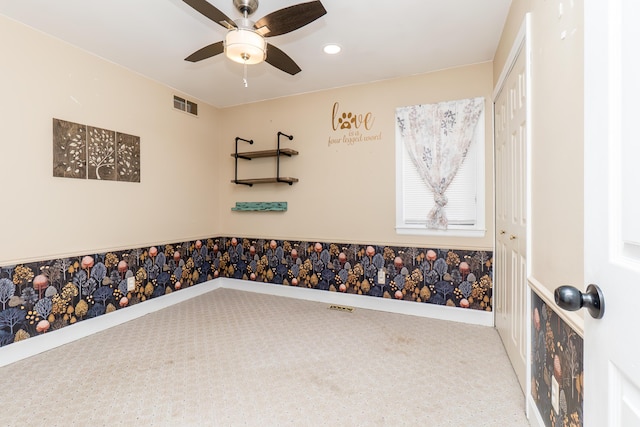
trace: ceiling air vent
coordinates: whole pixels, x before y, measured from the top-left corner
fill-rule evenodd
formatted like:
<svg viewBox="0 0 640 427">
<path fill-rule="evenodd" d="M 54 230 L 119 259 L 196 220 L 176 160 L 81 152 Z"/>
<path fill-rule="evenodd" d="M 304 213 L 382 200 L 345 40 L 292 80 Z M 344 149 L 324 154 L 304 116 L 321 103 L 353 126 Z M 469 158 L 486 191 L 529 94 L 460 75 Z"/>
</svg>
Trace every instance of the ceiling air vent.
<svg viewBox="0 0 640 427">
<path fill-rule="evenodd" d="M 193 102 L 186 100 L 185 99 L 174 95 L 173 104 L 174 108 L 197 116 L 197 104 Z"/>
</svg>

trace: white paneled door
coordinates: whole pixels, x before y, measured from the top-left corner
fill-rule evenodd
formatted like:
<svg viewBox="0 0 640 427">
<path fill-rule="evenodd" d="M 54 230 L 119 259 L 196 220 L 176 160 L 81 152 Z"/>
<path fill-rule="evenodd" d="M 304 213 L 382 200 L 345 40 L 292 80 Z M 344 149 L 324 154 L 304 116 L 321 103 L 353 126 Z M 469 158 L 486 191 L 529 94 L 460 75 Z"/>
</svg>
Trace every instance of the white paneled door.
<svg viewBox="0 0 640 427">
<path fill-rule="evenodd" d="M 584 352 L 585 375 L 584 420 L 587 427 L 607 427 L 640 426 L 640 343 L 638 336 L 640 313 L 638 306 L 640 292 L 640 173 L 638 166 L 640 159 L 640 144 L 638 123 L 640 116 L 640 51 L 637 46 L 640 39 L 640 2 L 636 0 L 587 0 L 585 4 L 585 198 L 584 212 L 585 244 L 584 261 L 586 282 L 599 285 L 604 295 L 604 317 L 598 321 L 585 313 Z"/>
<path fill-rule="evenodd" d="M 496 199 L 496 233 L 495 288 L 494 301 L 496 326 L 524 392 L 526 382 L 527 344 L 526 321 L 528 317 L 527 312 L 526 253 L 527 207 L 527 107 L 526 54 L 523 42 L 512 67 L 494 102 L 495 127 Z"/>
</svg>

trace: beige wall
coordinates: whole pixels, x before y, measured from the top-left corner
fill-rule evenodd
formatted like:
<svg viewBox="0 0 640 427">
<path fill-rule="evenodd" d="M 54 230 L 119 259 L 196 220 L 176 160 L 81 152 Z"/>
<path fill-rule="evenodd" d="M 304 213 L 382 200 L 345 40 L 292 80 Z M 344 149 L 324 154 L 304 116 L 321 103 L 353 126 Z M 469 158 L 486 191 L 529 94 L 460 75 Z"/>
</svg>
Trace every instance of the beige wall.
<svg viewBox="0 0 640 427">
<path fill-rule="evenodd" d="M 308 94 L 230 108 L 221 111 L 224 127 L 220 141 L 220 207 L 221 229 L 231 235 L 290 239 L 418 245 L 448 248 L 476 248 L 491 249 L 493 244 L 493 205 L 492 180 L 493 158 L 491 106 L 493 64 L 489 62 L 428 74 Z M 486 97 L 486 212 L 487 232 L 484 238 L 424 237 L 400 235 L 395 232 L 395 107 L 480 96 Z M 240 142 L 240 150 L 270 149 L 276 146 L 277 131 L 293 134 L 294 141 L 283 140 L 283 146 L 297 149 L 301 155 L 281 160 L 281 175 L 297 177 L 301 181 L 290 186 L 283 184 L 246 187 L 229 183 L 234 175 L 234 160 L 230 155 L 234 150 L 235 136 L 256 140 L 253 146 Z M 374 121 L 367 131 L 363 124 L 358 130 L 362 136 L 381 136 L 380 140 L 329 144 L 330 138 L 339 139 L 348 135 L 348 131 L 332 129 L 332 114 L 334 102 L 339 102 L 339 116 L 344 112 L 370 117 Z M 285 213 L 261 213 L 231 212 L 230 208 L 238 201 L 288 201 L 289 210 Z M 275 159 L 260 159 L 249 161 L 239 160 L 239 178 L 275 175 Z"/>
<path fill-rule="evenodd" d="M 492 183 L 493 155 L 491 114 L 486 114 L 486 236 L 482 238 L 400 236 L 395 230 L 395 107 L 480 96 L 486 97 L 486 112 L 490 112 L 494 70 L 490 62 L 405 78 L 268 101 L 221 110 L 199 103 L 199 118 L 172 109 L 173 90 L 5 18 L 1 17 L 0 38 L 13 42 L 0 44 L 0 55 L 5 58 L 0 86 L 6 101 L 0 104 L 2 161 L 0 176 L 3 182 L 2 237 L 0 265 L 223 234 L 271 238 L 415 245 L 448 248 L 491 249 L 493 240 L 493 202 Z M 141 180 L 140 184 L 52 178 L 52 117 L 141 136 Z M 300 178 L 299 184 L 244 187 L 230 183 L 234 172 L 234 137 L 254 138 L 256 144 L 241 149 L 274 149 L 278 130 L 295 135 L 294 141 L 283 140 L 283 146 L 297 149 L 301 155 L 281 160 L 281 174 Z M 329 144 L 329 139 L 349 136 L 346 131 L 332 128 L 332 108 L 337 101 L 341 112 L 369 117 L 368 130 L 363 123 L 358 130 L 363 137 L 376 137 L 369 141 Z M 229 210 L 236 201 L 287 201 L 290 209 L 285 213 L 240 213 Z M 275 159 L 240 161 L 240 178 L 274 175 Z"/>
<path fill-rule="evenodd" d="M 4 100 L 0 103 L 0 179 L 2 186 L 0 209 L 0 265 L 88 252 L 131 247 L 218 234 L 216 148 L 218 144 L 219 112 L 203 103 L 199 104 L 199 118 L 172 109 L 173 90 L 0 16 L 0 55 L 2 59 L 0 90 Z M 106 182 L 52 177 L 52 118 L 56 118 L 141 136 L 141 183 Z"/>
<path fill-rule="evenodd" d="M 531 208 L 532 250 L 529 255 L 531 263 L 530 275 L 534 285 L 539 285 L 547 298 L 558 285 L 567 283 L 582 287 L 584 279 L 583 272 L 583 58 L 583 2 L 514 0 L 494 61 L 494 79 L 496 83 L 526 12 L 531 12 L 531 80 L 532 96 L 531 139 L 532 191 Z M 560 17 L 561 4 L 563 13 Z"/>
</svg>

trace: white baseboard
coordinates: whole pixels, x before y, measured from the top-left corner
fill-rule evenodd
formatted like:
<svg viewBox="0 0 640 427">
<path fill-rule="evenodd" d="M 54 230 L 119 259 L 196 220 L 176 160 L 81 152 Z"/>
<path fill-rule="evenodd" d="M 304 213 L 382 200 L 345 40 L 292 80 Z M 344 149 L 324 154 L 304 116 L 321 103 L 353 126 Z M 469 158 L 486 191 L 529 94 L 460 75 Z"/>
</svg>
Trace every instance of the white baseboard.
<svg viewBox="0 0 640 427">
<path fill-rule="evenodd" d="M 526 401 L 527 408 L 526 409 L 527 416 L 531 427 L 547 427 L 543 420 L 535 402 L 534 402 L 532 397 L 528 392 L 527 396 Z"/>
<path fill-rule="evenodd" d="M 0 367 L 7 365 L 115 326 L 212 291 L 221 287 L 333 304 L 345 305 L 360 308 L 397 313 L 486 326 L 494 326 L 493 313 L 452 307 L 406 302 L 389 299 L 325 291 L 226 278 L 219 278 L 159 297 L 119 310 L 36 336 L 0 348 Z"/>
<path fill-rule="evenodd" d="M 294 298 L 331 304 L 337 304 L 373 310 L 392 312 L 402 314 L 487 326 L 494 327 L 494 314 L 490 312 L 429 304 L 423 304 L 384 298 L 349 294 L 265 283 L 260 283 L 237 279 L 219 278 L 221 287 Z"/>
</svg>

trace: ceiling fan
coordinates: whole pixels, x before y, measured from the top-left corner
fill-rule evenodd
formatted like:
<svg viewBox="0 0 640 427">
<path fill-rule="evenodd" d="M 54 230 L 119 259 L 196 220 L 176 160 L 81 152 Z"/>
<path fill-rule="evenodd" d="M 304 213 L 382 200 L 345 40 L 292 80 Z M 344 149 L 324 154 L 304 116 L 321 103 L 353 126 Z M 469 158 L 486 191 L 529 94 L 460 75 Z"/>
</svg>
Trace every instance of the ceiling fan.
<svg viewBox="0 0 640 427">
<path fill-rule="evenodd" d="M 194 63 L 225 52 L 226 56 L 235 61 L 247 65 L 265 61 L 271 65 L 289 74 L 294 75 L 301 71 L 300 67 L 283 51 L 263 39 L 288 33 L 307 25 L 326 14 L 326 10 L 319 0 L 293 5 L 273 12 L 254 22 L 247 18 L 258 9 L 259 0 L 233 0 L 233 4 L 244 17 L 232 20 L 206 0 L 182 0 L 187 4 L 206 17 L 229 30 L 224 40 L 205 46 L 184 59 Z"/>
</svg>

